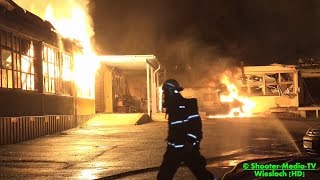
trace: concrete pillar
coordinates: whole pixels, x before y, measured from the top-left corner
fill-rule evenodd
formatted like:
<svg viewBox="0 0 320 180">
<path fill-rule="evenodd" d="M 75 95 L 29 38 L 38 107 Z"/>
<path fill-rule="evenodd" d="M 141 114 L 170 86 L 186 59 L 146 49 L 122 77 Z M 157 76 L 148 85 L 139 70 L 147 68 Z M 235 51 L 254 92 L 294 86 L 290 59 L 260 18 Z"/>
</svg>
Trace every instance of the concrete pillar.
<svg viewBox="0 0 320 180">
<path fill-rule="evenodd" d="M 150 66 L 147 62 L 146 66 L 147 80 L 147 112 L 149 116 L 151 116 L 151 112 L 149 111 L 151 111 L 150 106 Z"/>
<path fill-rule="evenodd" d="M 112 89 L 113 84 L 112 83 L 112 70 L 110 70 L 106 68 L 106 70 L 104 74 L 104 94 L 104 108 L 105 106 L 104 112 L 108 112 L 109 113 L 113 112 L 113 104 Z"/>
<path fill-rule="evenodd" d="M 159 102 L 160 102 L 162 101 L 158 98 L 160 98 L 159 93 L 159 72 L 157 72 L 156 75 L 156 100 L 157 108 L 157 112 L 161 112 L 159 104 Z"/>
<path fill-rule="evenodd" d="M 156 83 L 156 76 L 154 72 L 154 71 L 153 67 L 151 70 L 152 82 L 151 87 L 152 91 L 151 95 L 152 105 L 151 104 L 152 108 L 152 113 L 156 113 L 157 111 L 157 102 L 156 98 L 157 94 Z"/>
</svg>

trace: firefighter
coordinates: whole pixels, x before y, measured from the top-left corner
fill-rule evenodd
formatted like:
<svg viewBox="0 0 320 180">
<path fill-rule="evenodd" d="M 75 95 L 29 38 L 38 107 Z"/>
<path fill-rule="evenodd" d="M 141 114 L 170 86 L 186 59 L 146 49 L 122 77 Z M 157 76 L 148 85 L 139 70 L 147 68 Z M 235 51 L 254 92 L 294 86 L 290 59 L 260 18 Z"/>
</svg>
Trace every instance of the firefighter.
<svg viewBox="0 0 320 180">
<path fill-rule="evenodd" d="M 167 147 L 157 178 L 159 180 L 171 180 L 182 162 L 187 166 L 198 179 L 204 180 L 209 179 L 213 180 L 214 176 L 206 168 L 206 160 L 200 153 L 200 142 L 202 138 L 202 126 L 201 119 L 198 112 L 197 99 L 193 98 L 189 99 L 184 98 L 180 93 L 183 89 L 175 79 L 169 79 L 163 84 L 162 88 L 164 95 L 164 99 L 163 106 L 166 110 L 166 115 L 168 115 L 168 127 Z"/>
</svg>

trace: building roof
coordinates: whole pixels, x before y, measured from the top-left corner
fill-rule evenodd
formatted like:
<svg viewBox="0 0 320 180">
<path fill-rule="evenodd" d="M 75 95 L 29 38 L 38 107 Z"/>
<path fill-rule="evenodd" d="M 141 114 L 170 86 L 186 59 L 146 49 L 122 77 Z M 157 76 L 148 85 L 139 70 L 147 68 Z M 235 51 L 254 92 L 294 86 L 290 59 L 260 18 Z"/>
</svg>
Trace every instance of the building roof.
<svg viewBox="0 0 320 180">
<path fill-rule="evenodd" d="M 109 66 L 115 67 L 121 70 L 145 70 L 147 64 L 151 65 L 154 69 L 156 69 L 160 67 L 160 64 L 157 59 L 156 56 L 152 55 L 107 55 L 103 56 L 99 56 L 100 61 Z"/>
</svg>

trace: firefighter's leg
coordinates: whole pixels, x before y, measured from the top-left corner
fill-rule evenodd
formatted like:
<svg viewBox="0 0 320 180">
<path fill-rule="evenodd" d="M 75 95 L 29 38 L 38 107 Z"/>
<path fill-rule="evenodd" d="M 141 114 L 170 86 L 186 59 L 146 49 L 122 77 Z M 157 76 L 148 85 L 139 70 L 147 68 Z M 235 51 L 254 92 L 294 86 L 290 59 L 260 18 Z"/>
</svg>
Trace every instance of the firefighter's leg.
<svg viewBox="0 0 320 180">
<path fill-rule="evenodd" d="M 163 161 L 160 167 L 159 174 L 158 172 L 157 179 L 160 180 L 171 180 L 179 167 L 181 163 L 181 160 L 179 150 L 168 147 L 165 154 L 164 153 Z"/>
<path fill-rule="evenodd" d="M 200 153 L 198 149 L 195 149 L 185 161 L 185 163 L 195 176 L 197 179 L 202 180 L 213 180 L 215 179 L 213 174 L 206 168 L 206 160 Z"/>
</svg>

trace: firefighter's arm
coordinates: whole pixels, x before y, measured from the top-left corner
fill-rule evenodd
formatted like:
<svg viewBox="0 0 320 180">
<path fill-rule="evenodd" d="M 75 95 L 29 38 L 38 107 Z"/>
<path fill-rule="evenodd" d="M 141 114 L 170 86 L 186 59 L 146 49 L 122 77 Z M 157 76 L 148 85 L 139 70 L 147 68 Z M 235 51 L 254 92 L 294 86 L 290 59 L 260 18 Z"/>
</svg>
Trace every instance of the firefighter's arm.
<svg viewBox="0 0 320 180">
<path fill-rule="evenodd" d="M 192 98 L 194 99 L 190 99 L 188 105 L 189 116 L 188 117 L 188 125 L 189 123 L 188 130 L 188 138 L 192 140 L 199 141 L 199 143 L 202 139 L 202 124 L 200 115 L 198 111 L 197 100 L 197 99 Z"/>
</svg>

